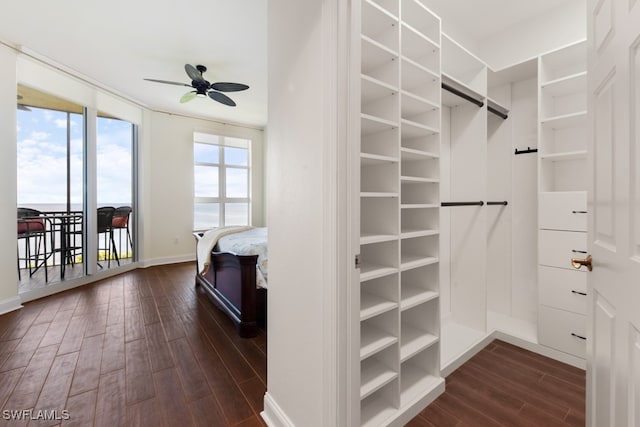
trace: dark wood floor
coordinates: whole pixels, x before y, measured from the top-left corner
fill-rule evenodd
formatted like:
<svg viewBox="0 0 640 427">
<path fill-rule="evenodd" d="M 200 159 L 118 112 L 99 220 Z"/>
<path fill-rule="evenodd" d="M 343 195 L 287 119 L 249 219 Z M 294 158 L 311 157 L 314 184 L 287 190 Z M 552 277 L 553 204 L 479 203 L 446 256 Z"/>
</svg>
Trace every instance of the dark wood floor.
<svg viewBox="0 0 640 427">
<path fill-rule="evenodd" d="M 497 340 L 495 340 L 462 366 L 446 378 L 446 391 L 407 425 L 411 427 L 554 427 L 585 426 L 585 375 L 584 371 Z"/>
<path fill-rule="evenodd" d="M 264 426 L 259 414 L 266 385 L 266 338 L 264 333 L 253 339 L 239 339 L 230 321 L 194 285 L 194 264 L 186 263 L 138 270 L 26 304 L 24 308 L 0 317 L 0 416 L 0 426 L 141 426 Z M 499 341 L 494 341 L 446 379 L 446 392 L 407 425 L 414 427 L 543 426 L 584 426 L 585 376 L 583 371 Z M 35 418 L 44 408 L 63 418 L 68 410 L 69 420 L 57 421 L 3 420 L 4 411 L 30 410 Z"/>
<path fill-rule="evenodd" d="M 194 286 L 194 264 L 187 263 L 138 270 L 26 304 L 23 309 L 0 316 L 0 426 L 126 426 L 237 426 L 248 427 L 265 425 L 259 415 L 266 386 L 266 337 L 263 333 L 251 340 L 238 338 L 230 321 Z M 7 411 L 32 410 L 20 416 L 22 420 L 6 420 Z M 43 418 L 52 415 L 69 420 L 28 420 L 23 418 Z"/>
</svg>

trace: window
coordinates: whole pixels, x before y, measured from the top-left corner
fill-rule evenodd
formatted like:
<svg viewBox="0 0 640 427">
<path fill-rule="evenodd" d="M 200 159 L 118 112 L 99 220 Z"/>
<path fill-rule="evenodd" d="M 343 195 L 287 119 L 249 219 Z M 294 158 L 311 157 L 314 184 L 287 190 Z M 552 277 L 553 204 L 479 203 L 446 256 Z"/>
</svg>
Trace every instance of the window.
<svg viewBox="0 0 640 427">
<path fill-rule="evenodd" d="M 195 132 L 194 137 L 194 230 L 201 230 L 230 225 L 250 225 L 250 140 Z"/>
</svg>

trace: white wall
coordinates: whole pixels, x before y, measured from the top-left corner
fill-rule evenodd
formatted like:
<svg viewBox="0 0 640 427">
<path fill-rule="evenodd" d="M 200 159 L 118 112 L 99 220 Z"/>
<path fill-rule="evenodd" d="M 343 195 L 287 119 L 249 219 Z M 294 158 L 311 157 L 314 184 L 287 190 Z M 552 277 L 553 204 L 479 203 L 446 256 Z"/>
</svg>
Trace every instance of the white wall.
<svg viewBox="0 0 640 427">
<path fill-rule="evenodd" d="M 335 387 L 337 376 L 329 365 L 338 352 L 331 338 L 339 326 L 345 328 L 334 313 L 333 303 L 327 303 L 327 296 L 336 289 L 335 262 L 339 252 L 336 241 L 340 239 L 334 226 L 338 219 L 347 220 L 346 216 L 338 217 L 335 198 L 337 185 L 347 188 L 346 182 L 337 183 L 336 166 L 338 145 L 331 124 L 338 114 L 336 102 L 337 90 L 330 84 L 336 77 L 335 44 L 325 43 L 339 32 L 334 27 L 328 28 L 325 24 L 334 23 L 338 15 L 334 8 L 345 2 L 306 0 L 273 0 L 268 3 L 269 95 L 268 108 L 269 140 L 267 190 L 269 197 L 267 204 L 269 223 L 269 261 L 268 326 L 269 347 L 267 365 L 269 376 L 264 415 L 271 425 L 292 425 L 310 427 L 336 426 L 336 393 L 345 391 Z M 347 247 L 346 236 L 342 236 L 343 247 Z"/>
<path fill-rule="evenodd" d="M 0 189 L 0 224 L 3 224 L 0 228 L 0 314 L 13 309 L 19 306 L 17 295 L 16 244 L 16 181 L 17 177 L 16 160 L 16 68 L 16 58 L 14 52 L 0 45 L 0 94 L 0 115 L 3 119 L 0 123 L 0 181 L 2 185 Z"/>
<path fill-rule="evenodd" d="M 518 23 L 504 30 L 478 41 L 471 49 L 493 69 L 498 70 L 517 63 L 527 60 L 544 53 L 586 38 L 586 2 L 582 0 L 576 0 L 561 5 L 557 8 L 523 22 Z"/>
<path fill-rule="evenodd" d="M 158 112 L 145 114 L 144 131 L 145 135 L 142 140 L 141 158 L 141 195 L 143 211 L 144 261 L 146 265 L 160 264 L 194 259 L 195 242 L 192 235 L 193 213 L 193 135 L 194 131 L 240 137 L 252 139 L 252 165 L 254 177 L 252 184 L 252 224 L 258 226 L 264 226 L 264 200 L 263 173 L 264 167 L 263 132 L 260 130 Z"/>
</svg>

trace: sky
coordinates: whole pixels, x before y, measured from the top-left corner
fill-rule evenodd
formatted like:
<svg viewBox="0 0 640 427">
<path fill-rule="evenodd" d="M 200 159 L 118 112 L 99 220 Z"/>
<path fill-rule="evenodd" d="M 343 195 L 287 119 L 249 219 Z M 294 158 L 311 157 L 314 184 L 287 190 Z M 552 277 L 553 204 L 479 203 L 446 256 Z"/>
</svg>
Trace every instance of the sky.
<svg viewBox="0 0 640 427">
<path fill-rule="evenodd" d="M 17 132 L 18 206 L 25 206 L 45 203 L 66 205 L 67 133 L 67 113 L 30 107 L 31 111 L 17 110 Z M 97 127 L 98 131 L 97 144 L 97 163 L 98 205 L 131 205 L 131 124 L 124 121 L 99 117 Z M 70 114 L 71 204 L 82 205 L 82 182 L 83 146 L 82 140 L 83 126 L 83 117 L 79 114 Z"/>
</svg>

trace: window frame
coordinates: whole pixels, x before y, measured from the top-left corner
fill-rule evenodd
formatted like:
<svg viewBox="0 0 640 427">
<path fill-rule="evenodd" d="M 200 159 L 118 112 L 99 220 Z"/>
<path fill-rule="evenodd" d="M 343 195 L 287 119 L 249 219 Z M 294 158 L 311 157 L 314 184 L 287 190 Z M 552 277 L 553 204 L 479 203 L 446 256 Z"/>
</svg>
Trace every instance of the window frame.
<svg viewBox="0 0 640 427">
<path fill-rule="evenodd" d="M 210 133 L 194 132 L 193 145 L 195 152 L 195 144 L 206 144 L 216 147 L 218 151 L 218 162 L 197 161 L 193 155 L 194 174 L 193 189 L 193 230 L 197 232 L 206 230 L 211 228 L 226 227 L 226 205 L 232 203 L 246 204 L 247 208 L 247 223 L 242 225 L 250 225 L 252 220 L 252 199 L 251 195 L 252 167 L 252 151 L 251 149 L 253 141 L 249 138 L 228 136 Z M 212 167 L 216 167 L 218 172 L 218 197 L 208 197 L 196 196 L 196 179 L 195 166 Z M 227 197 L 226 178 L 227 169 L 246 170 L 246 197 Z M 195 208 L 196 204 L 218 204 L 218 225 L 205 226 L 205 228 L 196 227 Z M 247 151 L 247 165 L 228 165 L 225 159 L 225 147 L 243 149 Z"/>
</svg>

